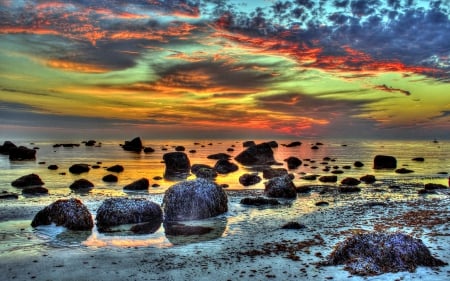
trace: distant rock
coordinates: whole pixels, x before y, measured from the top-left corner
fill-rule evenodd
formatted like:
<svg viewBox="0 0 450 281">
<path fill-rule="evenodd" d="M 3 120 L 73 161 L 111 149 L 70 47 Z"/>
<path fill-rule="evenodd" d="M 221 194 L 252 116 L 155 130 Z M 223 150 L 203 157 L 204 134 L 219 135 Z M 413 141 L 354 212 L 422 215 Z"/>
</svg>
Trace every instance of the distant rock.
<svg viewBox="0 0 450 281">
<path fill-rule="evenodd" d="M 413 158 L 412 161 L 420 162 L 424 162 L 425 160 L 425 158 L 423 157 L 415 157 L 417 158 Z"/>
<path fill-rule="evenodd" d="M 123 187 L 124 190 L 135 190 L 133 191 L 142 190 L 148 190 L 150 184 L 148 179 L 146 178 L 141 178 Z"/>
<path fill-rule="evenodd" d="M 247 205 L 259 206 L 266 205 L 278 205 L 281 203 L 276 199 L 272 198 L 256 197 L 246 197 L 242 199 L 241 198 L 240 204 Z"/>
<path fill-rule="evenodd" d="M 319 181 L 321 182 L 328 183 L 333 183 L 337 182 L 337 176 L 333 176 L 335 175 L 331 176 L 323 176 L 319 177 Z"/>
<path fill-rule="evenodd" d="M 30 174 L 21 177 L 15 180 L 11 183 L 12 186 L 20 188 L 35 186 L 40 186 L 44 184 L 44 183 L 41 179 L 37 174 Z"/>
<path fill-rule="evenodd" d="M 216 153 L 218 154 L 214 154 L 207 156 L 208 159 L 219 160 L 227 160 L 231 159 L 231 156 L 225 153 Z"/>
<path fill-rule="evenodd" d="M 175 149 L 175 151 L 182 152 L 186 150 L 187 149 L 183 146 L 176 146 Z"/>
<path fill-rule="evenodd" d="M 306 175 L 299 178 L 301 179 L 311 181 L 317 180 L 316 179 L 320 176 L 318 175 Z"/>
<path fill-rule="evenodd" d="M 447 189 L 448 187 L 442 184 L 428 183 L 424 185 L 425 190 L 432 190 L 443 189 Z"/>
<path fill-rule="evenodd" d="M 163 198 L 163 208 L 166 221 L 184 221 L 189 220 L 204 219 L 216 216 L 228 211 L 228 200 L 225 192 L 222 187 L 211 181 L 204 179 L 196 179 L 194 180 L 184 181 L 176 184 L 167 189 Z"/>
<path fill-rule="evenodd" d="M 164 178 L 177 180 L 181 179 L 185 179 L 189 175 L 191 167 L 189 157 L 183 152 L 171 152 L 163 155 L 163 159 L 166 167 L 165 166 Z"/>
<path fill-rule="evenodd" d="M 137 137 L 130 141 L 125 141 L 125 142 L 122 146 L 122 147 L 125 151 L 140 152 L 142 151 L 143 147 L 140 137 Z"/>
<path fill-rule="evenodd" d="M 284 168 L 268 168 L 263 170 L 263 178 L 266 179 L 270 179 L 276 177 L 285 176 L 283 175 L 288 175 L 288 171 Z"/>
<path fill-rule="evenodd" d="M 234 158 L 235 160 L 243 165 L 251 166 L 254 165 L 271 165 L 276 163 L 274 158 L 272 149 L 268 143 L 262 143 L 257 145 L 251 146 L 246 149 Z"/>
<path fill-rule="evenodd" d="M 18 194 L 5 191 L 4 191 L 0 193 L 0 199 L 5 200 L 17 199 L 19 198 Z"/>
<path fill-rule="evenodd" d="M 375 182 L 376 180 L 375 176 L 371 175 L 364 175 L 366 176 L 362 176 L 360 179 L 360 181 L 361 181 L 367 184 L 371 184 Z"/>
<path fill-rule="evenodd" d="M 299 141 L 295 141 L 293 142 L 292 142 L 286 145 L 286 147 L 290 148 L 293 147 L 301 146 L 302 143 Z"/>
<path fill-rule="evenodd" d="M 257 144 L 253 141 L 246 141 L 244 142 L 243 143 L 243 147 L 250 147 L 255 145 Z"/>
<path fill-rule="evenodd" d="M 397 166 L 397 161 L 395 157 L 391 156 L 380 155 L 376 155 L 374 159 L 373 168 L 376 169 L 395 169 Z"/>
<path fill-rule="evenodd" d="M 270 179 L 269 181 L 265 183 L 265 188 L 264 192 L 268 197 L 285 198 L 296 198 L 297 194 L 296 188 L 291 178 L 289 175 L 285 175 L 287 176 L 278 177 Z"/>
<path fill-rule="evenodd" d="M 76 180 L 68 187 L 72 190 L 78 192 L 87 192 L 93 189 L 94 188 L 94 184 L 88 180 L 86 179 L 79 179 L 77 180 Z"/>
<path fill-rule="evenodd" d="M 18 147 L 9 149 L 9 160 L 14 161 L 34 160 L 36 159 L 36 150 L 27 148 L 28 147 L 20 146 Z"/>
<path fill-rule="evenodd" d="M 13 143 L 10 141 L 5 141 L 0 147 L 0 154 L 9 155 L 9 151 L 14 148 L 17 148 L 17 146 Z"/>
<path fill-rule="evenodd" d="M 157 203 L 141 198 L 111 198 L 104 201 L 97 211 L 96 219 L 97 223 L 96 224 L 100 231 L 109 231 L 110 227 L 126 224 L 151 223 L 162 225 L 163 215 L 161 207 Z"/>
<path fill-rule="evenodd" d="M 218 176 L 218 174 L 216 170 L 208 165 L 202 164 L 193 164 L 191 168 L 191 173 L 195 175 L 197 178 L 214 179 Z"/>
<path fill-rule="evenodd" d="M 276 141 L 270 141 L 266 143 L 272 148 L 278 148 L 279 145 L 278 144 Z"/>
<path fill-rule="evenodd" d="M 118 178 L 117 176 L 112 174 L 107 174 L 109 175 L 105 175 L 102 179 L 104 182 L 108 182 L 110 183 L 114 182 L 118 182 Z"/>
<path fill-rule="evenodd" d="M 119 173 L 124 171 L 124 167 L 121 165 L 115 165 L 113 166 L 112 166 L 108 168 L 107 167 L 107 171 Z"/>
<path fill-rule="evenodd" d="M 320 147 L 316 145 L 312 145 L 311 148 L 313 150 L 318 150 L 319 148 Z"/>
<path fill-rule="evenodd" d="M 285 229 L 297 230 L 304 229 L 307 227 L 303 224 L 301 224 L 297 222 L 289 222 L 285 224 L 280 228 Z"/>
<path fill-rule="evenodd" d="M 362 182 L 361 181 L 355 178 L 349 177 L 345 178 L 341 181 L 341 184 L 345 185 L 354 186 L 358 185 Z"/>
<path fill-rule="evenodd" d="M 395 172 L 399 174 L 405 174 L 412 173 L 415 171 L 405 168 L 398 168 L 400 169 L 396 169 Z"/>
<path fill-rule="evenodd" d="M 85 142 L 85 146 L 94 146 L 97 142 L 94 140 L 89 140 Z"/>
<path fill-rule="evenodd" d="M 79 174 L 89 172 L 90 168 L 88 164 L 74 164 L 69 168 L 69 172 L 73 173 L 74 174 Z"/>
<path fill-rule="evenodd" d="M 143 151 L 145 152 L 143 153 L 151 153 L 155 152 L 155 149 L 154 149 L 150 147 L 145 147 Z"/>
<path fill-rule="evenodd" d="M 47 168 L 50 170 L 57 170 L 59 167 L 57 165 L 51 164 L 53 165 L 49 165 Z"/>
<path fill-rule="evenodd" d="M 34 187 L 29 187 L 22 189 L 22 194 L 25 195 L 35 196 L 38 195 L 48 195 L 49 192 L 47 188 L 40 186 L 32 186 Z"/>
<path fill-rule="evenodd" d="M 241 175 L 239 178 L 239 182 L 244 186 L 248 186 L 253 185 L 258 183 L 262 180 L 260 176 L 259 177 L 257 173 L 248 173 Z"/>
<path fill-rule="evenodd" d="M 302 162 L 299 158 L 291 156 L 291 157 L 288 158 L 284 161 L 287 162 L 288 169 L 295 169 L 299 167 L 302 163 Z"/>
<path fill-rule="evenodd" d="M 239 168 L 237 165 L 227 160 L 218 160 L 215 165 L 214 168 L 217 172 L 219 174 L 226 174 L 234 172 L 238 170 Z"/>
<path fill-rule="evenodd" d="M 91 230 L 93 227 L 93 222 L 92 215 L 84 204 L 78 199 L 60 199 L 46 207 L 37 213 L 32 221 L 31 226 L 36 227 L 42 225 L 49 225 L 54 223 L 58 226 L 63 226 L 71 230 Z"/>
</svg>

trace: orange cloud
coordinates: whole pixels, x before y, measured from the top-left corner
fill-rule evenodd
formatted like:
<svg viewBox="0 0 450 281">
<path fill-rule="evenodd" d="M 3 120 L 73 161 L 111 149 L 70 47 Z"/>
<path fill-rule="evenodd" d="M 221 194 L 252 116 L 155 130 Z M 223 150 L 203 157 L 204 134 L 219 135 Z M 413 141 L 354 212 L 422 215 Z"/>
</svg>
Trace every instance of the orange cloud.
<svg viewBox="0 0 450 281">
<path fill-rule="evenodd" d="M 110 71 L 110 69 L 104 68 L 100 66 L 91 64 L 88 64 L 70 61 L 66 60 L 54 59 L 53 60 L 49 60 L 46 64 L 51 67 L 54 68 L 62 69 L 66 71 L 80 72 L 89 73 L 104 73 Z"/>
</svg>

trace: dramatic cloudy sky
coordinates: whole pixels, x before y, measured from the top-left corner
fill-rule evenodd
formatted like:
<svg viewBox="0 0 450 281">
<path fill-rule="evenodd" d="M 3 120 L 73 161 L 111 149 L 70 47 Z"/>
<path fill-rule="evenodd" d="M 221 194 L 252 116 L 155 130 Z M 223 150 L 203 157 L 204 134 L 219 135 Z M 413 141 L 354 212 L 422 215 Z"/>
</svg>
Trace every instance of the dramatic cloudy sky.
<svg viewBox="0 0 450 281">
<path fill-rule="evenodd" d="M 287 136 L 442 138 L 450 136 L 450 1 L 388 0 L 294 0 L 290 1 L 190 0 L 96 0 L 0 0 L 0 137 L 6 139 L 10 136 L 34 137 L 38 136 L 123 137 L 136 135 L 161 138 L 184 137 L 278 137 Z"/>
</svg>

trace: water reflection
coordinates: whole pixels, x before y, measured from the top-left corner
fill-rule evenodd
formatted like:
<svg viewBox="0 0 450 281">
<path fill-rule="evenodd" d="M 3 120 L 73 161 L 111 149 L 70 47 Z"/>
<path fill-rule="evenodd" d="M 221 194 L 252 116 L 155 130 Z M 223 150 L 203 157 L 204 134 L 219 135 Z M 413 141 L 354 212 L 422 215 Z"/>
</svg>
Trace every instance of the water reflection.
<svg viewBox="0 0 450 281">
<path fill-rule="evenodd" d="M 189 221 L 183 221 L 182 223 L 176 222 L 165 222 L 164 225 L 165 233 L 168 240 L 174 245 L 183 245 L 193 243 L 210 241 L 216 239 L 220 238 L 224 233 L 227 226 L 227 218 L 210 218 L 212 219 Z"/>
</svg>

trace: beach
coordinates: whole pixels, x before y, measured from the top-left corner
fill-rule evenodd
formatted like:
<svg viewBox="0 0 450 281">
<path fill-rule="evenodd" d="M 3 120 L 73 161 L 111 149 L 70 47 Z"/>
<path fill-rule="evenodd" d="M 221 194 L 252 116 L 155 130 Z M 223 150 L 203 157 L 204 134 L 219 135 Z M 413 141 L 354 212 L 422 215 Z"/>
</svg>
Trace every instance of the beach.
<svg viewBox="0 0 450 281">
<path fill-rule="evenodd" d="M 217 182 L 229 182 L 231 187 L 225 188 L 228 199 L 228 211 L 216 217 L 199 221 L 185 222 L 190 225 L 210 227 L 213 231 L 200 235 L 178 236 L 166 235 L 163 225 L 155 233 L 138 235 L 127 231 L 100 233 L 95 226 L 91 231 L 71 231 L 54 225 L 31 228 L 31 221 L 37 212 L 55 200 L 62 198 L 79 198 L 87 207 L 94 218 L 99 207 L 105 199 L 114 197 L 143 198 L 161 204 L 165 193 L 158 189 L 145 192 L 124 192 L 121 187 L 127 180 L 115 185 L 96 182 L 97 191 L 86 194 L 73 193 L 66 187 L 78 176 L 52 174 L 37 163 L 13 164 L 14 168 L 3 170 L 7 181 L 16 176 L 10 173 L 25 174 L 32 169 L 42 175 L 50 192 L 48 196 L 30 197 L 20 195 L 18 199 L 0 201 L 0 229 L 3 242 L 0 251 L 0 267 L 5 280 L 296 280 L 448 280 L 450 276 L 450 266 L 434 267 L 419 266 L 414 272 L 405 271 L 364 277 L 351 274 L 342 266 L 325 266 L 321 264 L 333 250 L 336 244 L 355 234 L 376 231 L 386 233 L 401 232 L 422 240 L 433 256 L 446 262 L 450 261 L 450 195 L 448 189 L 440 189 L 430 194 L 418 194 L 426 182 L 444 184 L 448 177 L 434 173 L 448 168 L 448 159 L 446 153 L 434 159 L 427 153 L 426 159 L 432 172 L 427 175 L 422 163 L 408 163 L 408 167 L 417 171 L 411 175 L 397 175 L 391 171 L 378 172 L 375 184 L 360 184 L 361 191 L 350 193 L 337 192 L 340 183 L 329 184 L 300 180 L 301 170 L 292 171 L 296 176 L 295 185 L 312 188 L 309 193 L 298 193 L 295 199 L 279 199 L 280 205 L 249 206 L 240 203 L 243 198 L 263 196 L 265 192 L 261 186 L 246 188 L 232 182 L 236 175 L 220 178 Z M 104 159 L 97 154 L 83 161 L 93 163 L 93 159 L 102 160 L 105 166 L 117 162 L 125 163 L 125 169 L 129 169 L 128 163 L 145 159 L 160 163 L 160 156 L 140 156 L 136 160 Z M 360 160 L 367 164 L 362 170 L 352 169 L 340 177 L 374 172 L 370 166 L 371 157 L 361 156 L 357 160 L 354 155 L 344 160 L 339 156 L 336 163 Z M 65 154 L 61 158 L 70 163 L 77 162 L 66 155 L 72 153 L 80 155 L 77 151 L 65 149 L 54 154 Z M 325 155 L 336 156 L 331 149 L 324 153 L 325 147 L 310 159 L 321 160 Z M 288 222 L 296 222 L 305 226 L 300 229 L 282 229 Z M 117 154 L 136 158 L 136 154 L 129 154 L 115 147 L 111 147 Z M 101 170 L 87 173 L 84 177 L 94 180 Z M 303 154 L 303 148 L 298 150 L 286 150 L 289 155 Z M 411 158 L 430 151 L 423 150 L 406 156 Z M 231 144 L 224 144 L 217 152 L 221 152 Z M 18 190 L 8 186 L 3 188 L 9 192 Z M 42 154 L 48 164 L 51 155 Z M 340 144 L 335 149 L 348 149 Z M 395 148 L 386 152 L 394 155 Z M 445 142 L 439 149 L 445 151 Z M 23 170 L 16 171 L 21 164 Z M 243 173 L 241 166 L 238 175 Z M 277 159 L 283 158 L 276 154 Z"/>
</svg>

